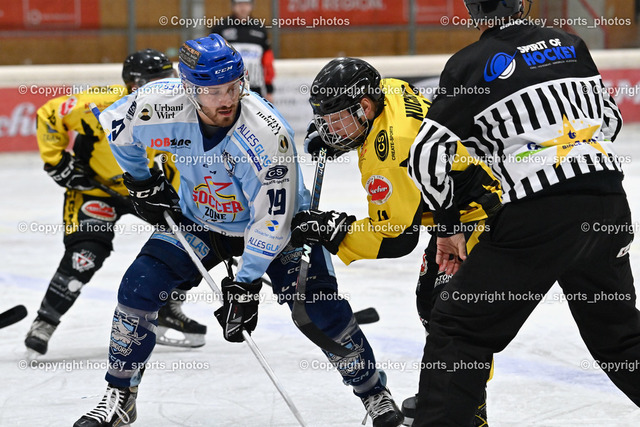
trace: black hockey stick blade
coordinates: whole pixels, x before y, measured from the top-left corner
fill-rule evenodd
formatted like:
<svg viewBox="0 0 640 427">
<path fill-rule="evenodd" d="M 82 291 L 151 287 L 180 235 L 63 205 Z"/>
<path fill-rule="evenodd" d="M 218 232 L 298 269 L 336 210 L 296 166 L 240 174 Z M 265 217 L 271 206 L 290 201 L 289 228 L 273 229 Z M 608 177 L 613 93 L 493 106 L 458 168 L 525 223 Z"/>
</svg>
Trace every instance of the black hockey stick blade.
<svg viewBox="0 0 640 427">
<path fill-rule="evenodd" d="M 28 313 L 26 307 L 23 305 L 18 305 L 0 314 L 0 329 L 13 324 L 25 318 Z"/>
<path fill-rule="evenodd" d="M 311 248 L 307 243 L 303 247 L 303 253 L 300 262 L 300 268 L 297 280 L 295 296 L 292 309 L 292 318 L 295 324 L 301 332 L 315 344 L 326 351 L 342 357 L 346 357 L 353 354 L 353 351 L 343 346 L 328 336 L 312 322 L 306 310 L 306 289 L 307 279 L 310 263 Z M 319 201 L 323 181 L 326 162 L 326 149 L 322 148 L 319 153 L 316 168 L 310 204 L 310 209 L 318 209 Z"/>
<path fill-rule="evenodd" d="M 307 313 L 304 302 L 294 302 L 292 310 L 292 318 L 297 328 L 315 344 L 327 352 L 332 353 L 341 357 L 347 357 L 353 354 L 353 351 L 343 346 L 329 337 L 312 322 Z"/>
<path fill-rule="evenodd" d="M 377 311 L 374 307 L 370 307 L 365 309 L 354 312 L 355 319 L 359 325 L 374 323 L 380 320 L 379 315 Z"/>
</svg>

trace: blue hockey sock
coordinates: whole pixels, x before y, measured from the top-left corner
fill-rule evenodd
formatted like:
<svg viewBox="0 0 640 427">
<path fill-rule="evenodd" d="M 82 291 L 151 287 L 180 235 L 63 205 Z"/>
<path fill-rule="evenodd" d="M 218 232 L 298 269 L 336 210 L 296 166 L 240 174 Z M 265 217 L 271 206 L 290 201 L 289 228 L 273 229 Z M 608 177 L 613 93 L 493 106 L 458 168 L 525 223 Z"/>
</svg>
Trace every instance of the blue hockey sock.
<svg viewBox="0 0 640 427">
<path fill-rule="evenodd" d="M 133 309 L 118 303 L 114 313 L 109 350 L 109 368 L 105 378 L 110 384 L 119 387 L 131 387 L 139 384 L 146 363 L 150 356 L 156 341 L 157 312 L 149 312 Z"/>
</svg>

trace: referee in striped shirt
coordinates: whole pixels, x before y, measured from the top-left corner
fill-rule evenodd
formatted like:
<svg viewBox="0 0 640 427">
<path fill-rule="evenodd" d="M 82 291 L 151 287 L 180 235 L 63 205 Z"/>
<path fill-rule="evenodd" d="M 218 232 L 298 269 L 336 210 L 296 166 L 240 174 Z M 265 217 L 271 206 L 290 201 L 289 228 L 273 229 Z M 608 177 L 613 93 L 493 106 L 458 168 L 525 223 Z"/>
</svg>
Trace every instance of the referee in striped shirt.
<svg viewBox="0 0 640 427">
<path fill-rule="evenodd" d="M 556 281 L 560 284 L 583 339 L 593 357 L 603 365 L 615 368 L 603 369 L 616 386 L 640 407 L 640 321 L 628 252 L 634 235 L 630 212 L 622 184 L 623 172 L 613 144 L 623 124 L 620 112 L 606 89 L 584 41 L 561 30 L 536 26 L 524 19 L 522 0 L 464 0 L 470 14 L 482 32 L 479 41 L 455 54 L 447 63 L 440 79 L 440 89 L 411 149 L 408 171 L 422 192 L 423 198 L 433 211 L 438 226 L 437 259 L 441 269 L 454 276 L 445 289 L 448 299 L 439 298 L 429 319 L 431 327 L 424 353 L 420 381 L 415 426 L 471 426 L 488 377 L 493 354 L 506 348 L 533 310 Z M 467 258 L 457 207 L 453 204 L 455 189 L 450 174 L 458 139 L 477 157 L 487 163 L 504 185 L 503 209 L 490 221 L 489 230 Z"/>
</svg>

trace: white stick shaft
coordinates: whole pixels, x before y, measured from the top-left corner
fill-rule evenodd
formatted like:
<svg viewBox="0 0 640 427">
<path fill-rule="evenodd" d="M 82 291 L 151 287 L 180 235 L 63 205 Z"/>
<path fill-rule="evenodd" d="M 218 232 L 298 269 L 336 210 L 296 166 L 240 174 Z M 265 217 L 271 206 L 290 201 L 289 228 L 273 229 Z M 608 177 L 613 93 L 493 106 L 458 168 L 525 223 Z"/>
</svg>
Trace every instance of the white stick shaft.
<svg viewBox="0 0 640 427">
<path fill-rule="evenodd" d="M 271 380 L 302 427 L 306 427 L 306 424 L 300 413 L 287 393 L 262 353 L 248 332 L 242 329 L 242 334 L 245 341 Z M 166 210 L 163 215 L 167 223 L 170 227 L 201 274 L 216 296 L 219 302 L 223 302 L 223 295 L 221 291 L 218 287 L 209 273 L 195 253 L 190 245 L 173 219 Z"/>
</svg>

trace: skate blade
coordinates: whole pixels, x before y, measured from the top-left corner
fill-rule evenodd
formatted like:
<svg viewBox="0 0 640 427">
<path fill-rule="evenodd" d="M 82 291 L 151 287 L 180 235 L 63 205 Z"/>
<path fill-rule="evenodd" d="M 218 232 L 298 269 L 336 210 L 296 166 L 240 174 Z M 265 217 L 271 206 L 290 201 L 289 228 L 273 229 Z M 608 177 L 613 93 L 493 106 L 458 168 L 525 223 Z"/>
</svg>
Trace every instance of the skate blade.
<svg viewBox="0 0 640 427">
<path fill-rule="evenodd" d="M 205 334 L 200 334 L 184 333 L 170 328 L 159 326 L 156 333 L 156 344 L 175 347 L 192 348 L 197 348 L 205 345 Z M 172 334 L 181 334 L 184 338 L 175 338 L 167 336 L 167 334 L 170 330 Z"/>
<path fill-rule="evenodd" d="M 28 348 L 27 348 L 25 352 L 25 360 L 30 361 L 34 361 L 38 359 L 44 355 L 32 349 Z"/>
</svg>

